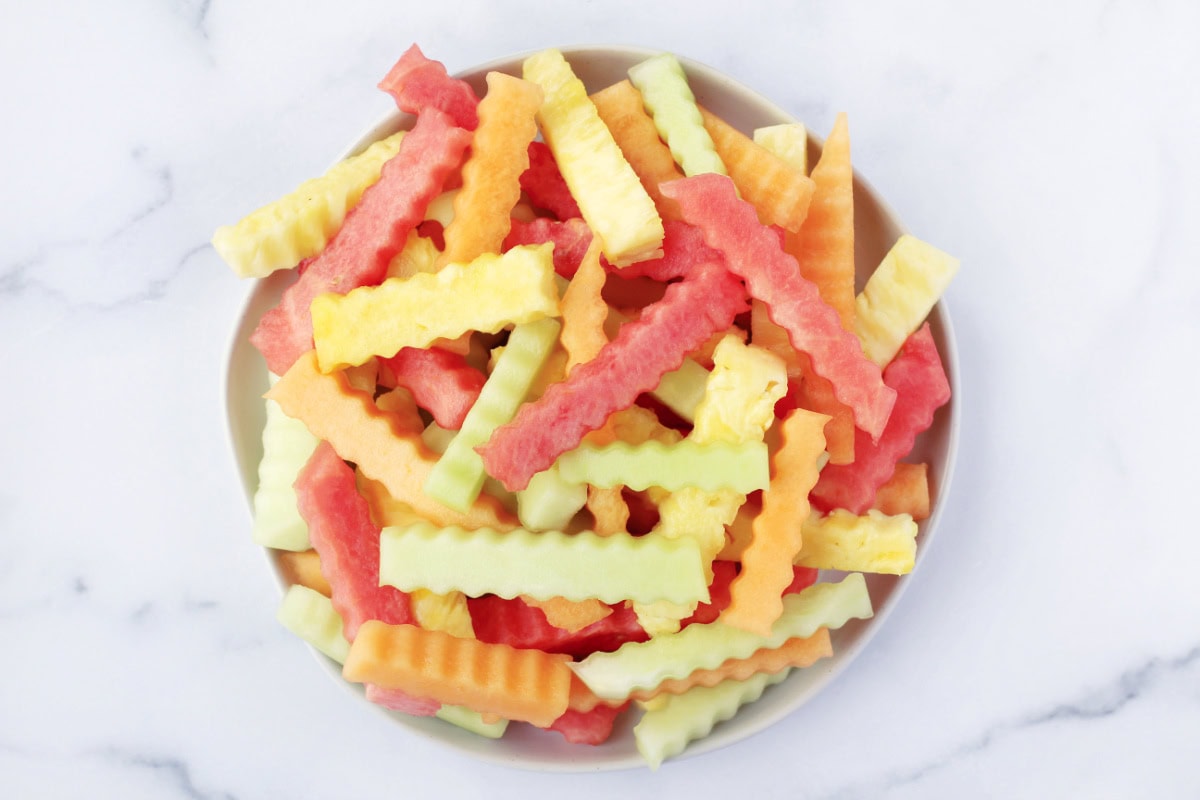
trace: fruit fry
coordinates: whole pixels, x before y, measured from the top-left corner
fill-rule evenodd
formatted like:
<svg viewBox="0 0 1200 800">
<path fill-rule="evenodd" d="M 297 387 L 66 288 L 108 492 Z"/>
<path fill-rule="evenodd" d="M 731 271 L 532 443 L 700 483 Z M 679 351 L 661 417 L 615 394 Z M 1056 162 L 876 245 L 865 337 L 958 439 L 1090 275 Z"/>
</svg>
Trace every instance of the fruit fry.
<svg viewBox="0 0 1200 800">
<path fill-rule="evenodd" d="M 930 496 L 928 480 L 928 464 L 913 464 L 901 462 L 897 463 L 892 477 L 878 489 L 873 507 L 888 515 L 908 514 L 916 521 L 927 519 L 930 513 Z"/>
<path fill-rule="evenodd" d="M 719 619 L 723 622 L 763 636 L 769 635 L 772 625 L 782 612 L 781 592 L 794 578 L 790 564 L 802 548 L 801 527 L 809 511 L 808 494 L 819 477 L 818 460 L 825 447 L 824 427 L 828 417 L 797 407 L 782 423 L 782 443 L 774 458 L 770 487 L 762 494 L 762 511 L 752 522 L 752 538 L 741 559 L 742 569 L 731 585 L 731 603 Z"/>
<path fill-rule="evenodd" d="M 436 422 L 445 429 L 455 430 L 461 428 L 468 412 L 475 403 L 486 380 L 482 373 L 468 365 L 464 356 L 437 347 L 425 348 L 401 348 L 393 357 L 383 360 L 383 365 L 390 373 L 393 384 L 409 391 L 416 404 L 430 412 Z"/>
<path fill-rule="evenodd" d="M 600 263 L 600 248 L 597 240 L 593 240 L 584 256 L 583 261 L 563 294 L 561 305 L 562 321 L 562 344 L 567 353 L 566 375 L 579 363 L 590 361 L 609 343 L 604 331 L 604 322 L 610 310 L 601 295 L 606 275 Z"/>
<path fill-rule="evenodd" d="M 345 295 L 323 294 L 312 302 L 312 321 L 318 357 L 323 371 L 329 371 L 377 356 L 391 357 L 403 347 L 426 347 L 440 338 L 454 338 L 468 331 L 496 332 L 509 325 L 528 323 L 560 313 L 549 245 L 515 248 L 501 255 L 485 253 L 466 265 L 449 264 L 436 274 L 419 274 L 406 280 L 390 279 L 381 285 L 358 288 Z"/>
<path fill-rule="evenodd" d="M 906 574 L 912 570 L 915 562 L 917 525 L 908 515 L 888 516 L 874 510 L 868 510 L 864 516 L 858 516 L 843 509 L 835 509 L 826 516 L 814 515 L 804 526 L 804 545 L 795 560 L 797 565 L 815 568 L 869 573 Z"/>
<path fill-rule="evenodd" d="M 565 530 L 587 501 L 587 487 L 581 484 L 567 481 L 562 478 L 556 466 L 552 466 L 531 476 L 528 485 L 517 493 L 518 515 L 522 526 L 531 530 Z"/>
<path fill-rule="evenodd" d="M 277 620 L 289 630 L 327 656 L 340 664 L 344 663 L 349 650 L 349 643 L 344 635 L 342 620 L 328 597 L 312 589 L 297 584 L 290 587 L 285 593 L 277 612 Z"/>
<path fill-rule="evenodd" d="M 526 596 L 520 598 L 530 605 L 541 610 L 545 615 L 548 623 L 555 627 L 574 633 L 605 618 L 612 613 L 612 608 L 596 599 L 570 600 L 560 597 L 554 597 L 541 600 Z"/>
<path fill-rule="evenodd" d="M 541 398 L 523 406 L 511 424 L 500 426 L 480 451 L 488 473 L 500 480 L 510 491 L 524 488 L 532 474 L 548 467 L 559 455 L 577 446 L 587 432 L 600 427 L 612 412 L 631 405 L 639 394 L 655 389 L 663 374 L 680 366 L 686 354 L 718 330 L 728 329 L 735 316 L 747 307 L 740 283 L 719 266 L 711 265 L 698 271 L 694 278 L 669 286 L 663 299 L 647 308 L 638 320 L 622 326 L 619 335 L 592 360 L 576 367 L 565 381 L 552 384 Z"/>
<path fill-rule="evenodd" d="M 602 242 L 604 254 L 610 263 L 619 266 L 656 255 L 661 249 L 663 231 L 662 222 L 653 203 L 590 102 L 583 85 L 559 51 L 547 50 L 529 57 L 524 63 L 524 78 L 541 86 L 546 96 L 538 116 L 545 141 L 553 152 L 560 170 L 579 206 L 583 217 Z"/>
<path fill-rule="evenodd" d="M 302 551 L 280 551 L 276 553 L 276 561 L 287 585 L 302 585 L 328 597 L 332 593 L 329 583 L 321 571 L 319 554 L 314 550 L 310 549 Z"/>
<path fill-rule="evenodd" d="M 554 159 L 554 155 L 546 144 L 541 141 L 530 142 L 527 153 L 529 165 L 519 178 L 520 186 L 533 204 L 549 211 L 559 220 L 567 220 L 581 217 L 581 212 Z"/>
<path fill-rule="evenodd" d="M 664 221 L 678 218 L 677 204 L 663 196 L 658 187 L 661 183 L 684 177 L 677 167 L 670 149 L 660 138 L 653 119 L 645 111 L 640 93 L 627 79 L 590 96 L 600 117 L 612 134 L 614 139 L 654 203 Z"/>
<path fill-rule="evenodd" d="M 528 149 L 537 132 L 535 115 L 542 102 L 542 92 L 538 86 L 498 72 L 487 74 L 488 92 L 478 107 L 479 124 L 472 140 L 470 154 L 462 168 L 463 186 L 454 199 L 454 215 L 444 229 L 444 249 L 437 262 L 439 268 L 449 263 L 468 263 L 482 254 L 498 251 L 510 229 L 510 213 L 521 195 L 520 178 L 528 166 Z"/>
<path fill-rule="evenodd" d="M 664 192 L 678 200 L 686 220 L 703 229 L 707 243 L 724 252 L 728 270 L 746 279 L 750 295 L 765 302 L 772 320 L 787 329 L 794 348 L 809 355 L 814 371 L 831 381 L 837 398 L 853 409 L 857 425 L 875 440 L 881 434 L 895 401 L 895 392 L 883 383 L 878 366 L 867 359 L 853 334 L 842 329 L 835 311 L 822 301 L 815 286 L 801 276 L 796 262 L 782 251 L 777 237 L 759 224 L 752 206 L 737 198 L 732 182 L 723 176 L 703 175 L 664 185 Z"/>
<path fill-rule="evenodd" d="M 502 250 L 506 252 L 516 246 L 541 244 L 549 242 L 554 244 L 553 259 L 556 274 L 568 280 L 573 279 L 592 241 L 591 231 L 584 219 L 574 218 L 561 221 L 539 218 L 530 222 L 513 221 L 509 235 L 505 239 Z"/>
<path fill-rule="evenodd" d="M 703 123 L 741 197 L 753 205 L 764 225 L 777 225 L 787 231 L 798 231 L 805 223 L 814 190 L 814 181 L 792 167 L 711 112 L 701 108 Z"/>
<path fill-rule="evenodd" d="M 587 489 L 586 507 L 592 514 L 595 522 L 594 531 L 601 536 L 627 532 L 630 511 L 623 497 L 620 487 L 601 488 L 590 485 Z"/>
<path fill-rule="evenodd" d="M 287 416 L 274 401 L 266 400 L 266 421 L 263 432 L 263 454 L 258 467 L 258 485 L 253 500 L 254 512 L 253 541 L 263 546 L 292 551 L 308 550 L 310 546 L 307 526 L 297 511 L 294 484 L 295 478 L 319 443 L 303 424 Z"/>
<path fill-rule="evenodd" d="M 585 443 L 560 457 L 556 463 L 564 479 L 603 488 L 623 486 L 640 492 L 654 485 L 673 492 L 690 487 L 704 491 L 731 490 L 743 494 L 765 488 L 769 481 L 767 447 L 763 441 L 719 442 L 699 442 L 690 438 L 670 445 L 654 441 L 634 445 L 623 442 L 615 442 L 601 446 Z"/>
<path fill-rule="evenodd" d="M 533 532 L 522 529 L 501 532 L 485 529 L 439 528 L 430 523 L 419 523 L 402 528 L 385 528 L 381 534 L 380 581 L 405 590 L 420 587 L 439 592 L 457 590 L 474 597 L 489 593 L 508 598 L 525 594 L 541 600 L 559 596 L 570 600 L 598 599 L 608 604 L 628 600 L 694 602 L 708 600 L 708 591 L 697 549 L 692 542 L 674 542 L 655 536 L 610 535 L 605 538 L 588 531 L 568 535 L 557 531 Z"/>
<path fill-rule="evenodd" d="M 801 174 L 808 175 L 807 157 L 808 141 L 806 128 L 804 124 L 796 122 L 786 123 L 756 128 L 752 134 L 752 140 L 772 153 Z"/>
<path fill-rule="evenodd" d="M 440 190 L 449 172 L 457 167 L 470 140 L 470 134 L 452 125 L 446 116 L 437 111 L 421 115 L 412 131 L 402 139 L 398 154 L 384 164 L 380 179 L 363 194 L 327 247 L 309 261 L 298 281 L 285 290 L 278 306 L 265 313 L 250 340 L 263 353 L 270 371 L 281 376 L 313 343 L 313 323 L 309 310 L 315 297 L 324 292 L 344 293 L 356 287 L 375 284 L 382 280 L 392 257 L 404 246 L 409 232 L 423 219 L 425 206 Z"/>
<path fill-rule="evenodd" d="M 649 113 L 662 140 L 666 143 L 685 176 L 707 173 L 727 174 L 725 165 L 715 149 L 713 141 L 706 129 L 684 71 L 676 58 L 671 54 L 663 53 L 631 67 L 628 72 L 631 82 L 640 94 L 645 108 Z"/>
<path fill-rule="evenodd" d="M 428 697 L 444 704 L 462 705 L 477 711 L 547 727 L 567 709 L 571 677 L 568 657 L 457 638 L 440 631 L 427 631 L 411 625 L 389 625 L 376 621 L 366 622 L 351 645 L 342 675 L 351 682 L 374 683 L 386 688 L 396 688 L 418 697 Z"/>
<path fill-rule="evenodd" d="M 379 84 L 378 88 L 392 95 L 399 109 L 418 116 L 427 109 L 436 109 L 448 115 L 458 127 L 471 131 L 475 130 L 479 119 L 475 110 L 479 100 L 469 85 L 464 81 L 450 77 L 442 63 L 426 58 L 417 45 L 413 44 L 401 57 Z"/>
<path fill-rule="evenodd" d="M 218 228 L 211 239 L 214 249 L 239 277 L 263 278 L 277 270 L 294 268 L 299 263 L 320 253 L 340 228 L 348 212 L 358 203 L 364 192 L 378 180 L 384 164 L 398 152 L 404 131 L 374 143 L 363 152 L 338 163 L 321 176 L 304 182 L 293 192 L 255 211 L 233 225 Z"/>
</svg>

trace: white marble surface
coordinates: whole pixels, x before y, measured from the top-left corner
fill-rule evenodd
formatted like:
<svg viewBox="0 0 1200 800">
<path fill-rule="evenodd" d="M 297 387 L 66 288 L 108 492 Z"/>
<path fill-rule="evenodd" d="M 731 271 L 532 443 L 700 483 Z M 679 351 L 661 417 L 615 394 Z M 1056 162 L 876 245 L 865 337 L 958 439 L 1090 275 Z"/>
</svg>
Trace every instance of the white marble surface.
<svg viewBox="0 0 1200 800">
<path fill-rule="evenodd" d="M 4 209 L 0 250 L 0 360 L 5 376 L 0 502 L 0 797 L 222 798 L 740 796 L 744 797 L 1200 797 L 1200 589 L 1200 528 L 1184 501 L 1197 490 L 1200 210 L 1198 7 L 1193 2 L 1001 3 L 741 4 L 677 3 L 433 3 L 425 10 L 371 0 L 302 8 L 286 2 L 49 2 L 9 7 L 0 37 Z M 453 69 L 554 43 L 623 42 L 673 50 L 733 74 L 824 132 L 838 109 L 850 112 L 856 162 L 916 233 L 961 257 L 964 268 L 949 292 L 961 350 L 965 418 L 959 470 L 944 529 L 896 613 L 862 658 L 816 701 L 753 741 L 661 769 L 592 776 L 540 776 L 477 763 L 416 738 L 351 700 L 272 619 L 277 595 L 255 546 L 226 439 L 221 386 L 227 339 L 246 291 L 207 245 L 211 231 L 317 172 L 391 101 L 372 86 L 411 41 Z"/>
</svg>

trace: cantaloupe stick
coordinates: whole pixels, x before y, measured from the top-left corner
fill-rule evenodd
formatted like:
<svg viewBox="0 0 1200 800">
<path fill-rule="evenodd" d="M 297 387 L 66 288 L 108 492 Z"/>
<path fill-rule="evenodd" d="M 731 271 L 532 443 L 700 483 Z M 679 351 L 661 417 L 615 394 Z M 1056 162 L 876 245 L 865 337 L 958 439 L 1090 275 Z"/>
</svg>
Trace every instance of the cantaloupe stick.
<svg viewBox="0 0 1200 800">
<path fill-rule="evenodd" d="M 779 647 L 790 638 L 811 636 L 821 627 L 836 629 L 852 618 L 868 618 L 873 614 L 863 575 L 854 573 L 837 583 L 818 583 L 798 593 L 790 594 L 784 599 L 784 611 L 773 627 L 770 636 L 762 637 L 719 622 L 690 625 L 677 632 L 655 636 L 644 642 L 628 642 L 612 653 L 596 652 L 571 667 L 593 692 L 605 699 L 623 699 L 635 691 L 655 688 L 664 680 L 685 677 L 697 669 L 711 669 L 732 658 L 747 658 L 758 649 Z"/>
<path fill-rule="evenodd" d="M 662 195 L 658 188 L 660 183 L 684 177 L 677 167 L 670 150 L 659 137 L 654 121 L 645 111 L 640 92 L 627 80 L 623 80 L 590 96 L 600 117 L 612 134 L 617 144 L 655 204 L 663 220 L 678 219 L 678 207 L 674 202 Z"/>
<path fill-rule="evenodd" d="M 644 107 L 650 114 L 662 140 L 666 143 L 685 176 L 713 172 L 726 175 L 726 167 L 714 147 L 714 143 L 706 129 L 683 68 L 672 54 L 663 53 L 633 66 L 628 71 L 631 82 L 641 95 Z"/>
<path fill-rule="evenodd" d="M 594 529 L 597 534 L 603 536 L 627 532 L 630 510 L 622 495 L 621 488 L 616 486 L 605 488 L 588 485 L 586 506 L 593 516 L 595 522 Z"/>
<path fill-rule="evenodd" d="M 765 431 L 774 421 L 774 405 L 786 393 L 787 379 L 783 362 L 768 351 L 744 344 L 731 334 L 714 351 L 715 366 L 707 381 L 705 397 L 697 409 L 690 439 L 699 443 L 761 441 Z M 746 499 L 744 493 L 728 490 L 712 492 L 689 488 L 670 494 L 659 507 L 660 519 L 654 531 L 670 539 L 690 538 L 698 543 L 704 560 L 707 577 L 711 578 L 711 561 L 725 544 L 725 529 Z M 677 630 L 680 621 L 690 615 L 693 609 L 665 606 L 640 606 L 635 604 L 639 623 L 652 636 Z"/>
<path fill-rule="evenodd" d="M 758 212 L 760 220 L 769 225 L 778 225 L 788 231 L 797 231 L 804 224 L 814 190 L 813 181 L 761 146 L 714 114 L 702 108 L 701 112 L 705 126 L 741 197 L 752 204 Z"/>
<path fill-rule="evenodd" d="M 744 493 L 766 488 L 769 478 L 769 464 L 766 445 L 762 441 L 724 442 L 698 442 L 690 438 L 671 445 L 650 441 L 635 446 L 621 441 L 598 447 L 586 442 L 558 459 L 557 464 L 563 479 L 605 488 L 624 486 L 639 491 L 657 485 L 672 492 L 691 486 L 709 492 L 724 488 Z"/>
<path fill-rule="evenodd" d="M 431 273 L 436 271 L 436 263 L 439 251 L 432 239 L 421 235 L 415 229 L 409 232 L 404 247 L 390 260 L 385 278 L 409 278 L 420 273 Z"/>
<path fill-rule="evenodd" d="M 799 173 L 808 175 L 807 155 L 808 145 L 807 131 L 803 123 L 784 123 L 756 128 L 752 134 L 752 140 L 778 157 Z"/>
<path fill-rule="evenodd" d="M 460 592 L 437 593 L 423 588 L 416 588 L 410 594 L 410 604 L 417 623 L 424 629 L 442 631 L 460 638 L 474 638 L 474 630 L 465 595 Z"/>
<path fill-rule="evenodd" d="M 339 456 L 358 465 L 361 471 L 384 485 L 384 493 L 407 504 L 437 524 L 456 524 L 468 527 L 506 527 L 513 520 L 496 500 L 484 496 L 465 514 L 455 512 L 426 496 L 422 487 L 435 462 L 434 456 L 415 433 L 406 430 L 393 416 L 379 410 L 369 395 L 351 389 L 341 373 L 323 374 L 317 368 L 315 354 L 311 351 L 300 358 L 268 394 L 289 416 L 301 420 L 319 438 L 329 441 Z"/>
<path fill-rule="evenodd" d="M 517 492 L 518 516 L 523 527 L 534 531 L 566 529 L 574 517 L 584 506 L 587 499 L 587 489 L 585 485 L 564 480 L 555 465 L 533 475 L 526 488 Z"/>
<path fill-rule="evenodd" d="M 822 298 L 837 311 L 843 327 L 848 330 L 854 330 L 855 280 L 853 182 L 847 114 L 841 112 L 823 146 L 821 156 L 810 174 L 815 187 L 803 226 L 793 236 L 785 238 L 785 250 L 797 260 L 802 275 L 817 285 Z"/>
<path fill-rule="evenodd" d="M 522 600 L 529 605 L 539 608 L 546 616 L 547 624 L 574 633 L 611 615 L 613 608 L 594 598 L 579 600 L 570 600 L 560 597 L 553 597 L 540 600 L 529 596 L 522 596 Z"/>
<path fill-rule="evenodd" d="M 916 522 L 928 518 L 930 511 L 930 501 L 927 463 L 913 464 L 901 462 L 896 464 L 895 471 L 890 479 L 877 490 L 874 507 L 883 513 L 892 516 L 908 513 Z"/>
<path fill-rule="evenodd" d="M 829 463 L 845 465 L 854 462 L 856 430 L 853 411 L 839 400 L 831 382 L 813 371 L 811 361 L 806 353 L 798 353 L 798 359 L 802 376 L 798 391 L 799 402 L 801 406 L 826 415 L 829 419 L 825 427 L 826 449 L 829 454 Z"/>
<path fill-rule="evenodd" d="M 297 584 L 290 587 L 285 593 L 277 612 L 276 618 L 283 626 L 327 656 L 340 664 L 345 662 L 349 649 L 349 643 L 344 635 L 342 619 L 327 596 L 307 587 Z"/>
<path fill-rule="evenodd" d="M 482 488 L 486 475 L 482 459 L 475 448 L 487 441 L 496 428 L 510 421 L 525 398 L 534 380 L 558 338 L 561 325 L 556 319 L 545 318 L 538 321 L 519 325 L 511 333 L 504 351 L 463 421 L 461 428 L 424 483 L 425 494 L 453 509 L 464 512 L 474 503 Z"/>
<path fill-rule="evenodd" d="M 263 432 L 263 455 L 258 468 L 258 485 L 254 497 L 254 522 L 252 538 L 256 544 L 283 550 L 300 551 L 310 549 L 308 527 L 297 511 L 296 496 L 293 486 L 296 477 L 319 443 L 319 439 L 311 434 L 302 422 L 292 419 L 272 400 L 266 400 L 266 421 Z"/>
<path fill-rule="evenodd" d="M 561 172 L 591 229 L 602 240 L 604 256 L 614 267 L 653 257 L 661 250 L 663 226 L 654 204 L 588 98 L 584 87 L 559 51 L 547 50 L 525 59 L 522 77 L 541 86 L 546 97 L 537 117 L 545 140 L 553 152 Z"/>
<path fill-rule="evenodd" d="M 825 517 L 813 515 L 803 527 L 803 547 L 795 558 L 795 564 L 820 569 L 901 575 L 911 571 L 915 561 L 918 526 L 909 515 L 889 516 L 872 509 L 861 517 L 842 509 L 835 509 Z"/>
<path fill-rule="evenodd" d="M 646 690 L 636 691 L 631 694 L 631 698 L 642 703 L 662 695 L 678 695 L 697 687 L 713 687 L 727 680 L 744 680 L 761 673 L 774 674 L 786 669 L 810 666 L 822 658 L 831 657 L 833 652 L 828 630 L 822 627 L 809 637 L 787 639 L 779 648 L 761 648 L 746 659 L 729 659 L 714 669 L 696 670 L 684 678 L 665 680 L 654 691 Z"/>
<path fill-rule="evenodd" d="M 402 528 L 385 528 L 381 535 L 381 582 L 398 587 L 422 587 L 439 592 L 458 590 L 475 597 L 489 593 L 508 598 L 526 594 L 539 599 L 562 597 L 572 600 L 595 598 L 610 604 L 636 598 L 648 602 L 665 598 L 674 602 L 707 602 L 708 589 L 697 549 L 691 541 L 673 542 L 657 536 L 612 535 L 604 538 L 588 531 L 568 535 L 558 531 L 532 532 L 521 528 L 505 532 L 483 529 L 469 531 L 455 526 L 440 528 L 430 523 L 419 523 Z"/>
<path fill-rule="evenodd" d="M 679 369 L 664 374 L 657 387 L 650 394 L 687 422 L 693 422 L 696 409 L 703 398 L 705 385 L 708 378 L 709 371 L 693 359 L 687 358 Z"/>
<path fill-rule="evenodd" d="M 510 228 L 510 213 L 520 197 L 520 177 L 529 165 L 528 148 L 537 133 L 535 115 L 542 102 L 542 90 L 536 85 L 499 72 L 489 72 L 486 77 L 488 91 L 477 107 L 479 124 L 475 131 L 470 154 L 462 169 L 463 185 L 454 202 L 454 217 L 444 229 L 445 248 L 438 260 L 439 267 L 449 263 L 466 263 L 484 253 L 498 252 Z"/>
<path fill-rule="evenodd" d="M 893 359 L 904 343 L 919 327 L 948 286 L 959 267 L 959 260 L 908 234 L 902 236 L 885 256 L 856 299 L 855 331 L 869 359 L 881 367 L 886 365 Z"/>
<path fill-rule="evenodd" d="M 783 681 L 790 673 L 789 668 L 774 675 L 761 673 L 743 681 L 726 681 L 711 688 L 699 687 L 683 694 L 655 699 L 653 707 L 647 709 L 633 731 L 637 748 L 651 769 L 656 771 L 664 760 L 682 752 L 690 742 L 708 735 L 716 724 L 732 718 L 739 708 L 759 699 L 767 687 Z"/>
<path fill-rule="evenodd" d="M 818 459 L 825 447 L 824 427 L 828 417 L 797 407 L 781 423 L 782 444 L 772 459 L 772 475 L 769 488 L 762 494 L 762 510 L 752 523 L 752 538 L 741 559 L 742 568 L 730 586 L 730 603 L 719 618 L 723 622 L 763 636 L 768 635 L 772 625 L 782 611 L 781 593 L 793 581 L 792 560 L 802 549 L 801 526 L 809 511 L 808 494 L 819 476 Z"/>
<path fill-rule="evenodd" d="M 233 225 L 218 228 L 212 238 L 213 247 L 239 277 L 263 278 L 276 270 L 293 268 L 301 261 L 320 252 L 341 226 L 348 210 L 357 204 L 364 191 L 378 180 L 384 163 L 398 152 L 404 132 L 400 132 L 373 144 L 363 152 L 335 165 L 321 177 L 308 180 L 291 193 L 257 210 Z"/>
<path fill-rule="evenodd" d="M 761 503 L 749 499 L 739 509 L 733 520 L 726 527 L 726 542 L 715 560 L 740 562 L 743 553 L 753 537 L 753 522 L 762 509 Z"/>
<path fill-rule="evenodd" d="M 500 644 L 486 644 L 473 639 L 460 639 L 439 631 L 427 631 L 411 625 L 390 626 L 373 620 L 362 625 L 350 649 L 342 674 L 349 681 L 374 683 L 384 687 L 400 689 L 415 696 L 432 698 L 444 704 L 463 705 L 482 713 L 494 713 L 508 719 L 526 721 L 545 728 L 567 709 L 570 691 L 569 656 L 547 654 L 536 650 L 521 650 Z"/>
<path fill-rule="evenodd" d="M 800 362 L 800 355 L 791 344 L 787 331 L 770 320 L 766 304 L 762 300 L 752 300 L 750 341 L 755 345 L 768 350 L 779 357 L 784 361 L 789 379 L 796 380 L 804 377 Z"/>
<path fill-rule="evenodd" d="M 419 274 L 407 279 L 390 279 L 378 286 L 361 287 L 343 295 L 328 293 L 315 298 L 311 307 L 315 343 L 323 372 L 362 362 L 375 355 L 390 357 L 403 347 L 427 347 L 438 338 L 454 338 L 468 331 L 496 332 L 509 325 L 527 323 L 560 313 L 550 245 L 516 247 L 501 255 L 485 253 L 466 265 L 449 264 L 435 274 Z"/>
<path fill-rule="evenodd" d="M 301 551 L 281 551 L 276 555 L 277 563 L 286 583 L 290 585 L 302 585 L 328 597 L 331 593 L 331 587 L 321 570 L 319 554 L 313 549 Z"/>
<path fill-rule="evenodd" d="M 600 244 L 598 239 L 593 239 L 579 267 L 562 296 L 561 306 L 562 322 L 561 342 L 567 354 L 566 375 L 577 364 L 591 360 L 609 342 L 604 330 L 604 323 L 609 313 L 609 308 L 602 298 L 601 293 L 607 276 L 600 262 Z"/>
</svg>

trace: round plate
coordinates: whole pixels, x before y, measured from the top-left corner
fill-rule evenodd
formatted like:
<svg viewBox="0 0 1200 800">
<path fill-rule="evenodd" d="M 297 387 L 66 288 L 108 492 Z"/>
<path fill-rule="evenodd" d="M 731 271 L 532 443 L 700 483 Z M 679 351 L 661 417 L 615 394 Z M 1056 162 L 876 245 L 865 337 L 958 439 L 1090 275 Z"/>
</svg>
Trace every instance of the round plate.
<svg viewBox="0 0 1200 800">
<path fill-rule="evenodd" d="M 624 714 L 608 743 L 597 746 L 570 745 L 557 733 L 537 730 L 527 725 L 512 725 L 501 740 L 484 739 L 433 718 L 412 717 L 367 704 L 411 730 L 488 761 L 529 769 L 566 772 L 623 769 L 644 766 L 631 735 L 637 712 Z M 912 576 L 867 575 L 867 583 L 876 614 L 869 620 L 854 620 L 832 634 L 833 657 L 796 671 L 782 683 L 768 689 L 760 701 L 742 708 L 734 718 L 717 726 L 709 736 L 690 745 L 679 758 L 698 755 L 730 744 L 758 732 L 801 707 L 852 662 L 889 615 Z M 250 508 L 256 485 L 265 412 L 261 396 L 269 388 L 265 364 L 248 339 L 264 312 L 275 305 L 294 275 L 277 273 L 254 286 L 233 337 L 227 371 L 226 402 L 233 451 Z M 957 352 L 948 311 L 944 301 L 935 306 L 929 321 L 952 388 L 952 400 L 936 414 L 933 426 L 919 438 L 909 460 L 928 463 L 931 494 L 931 516 L 920 524 L 916 567 L 921 563 L 936 530 L 954 467 L 960 415 Z M 747 134 L 761 126 L 796 121 L 789 114 L 759 94 L 703 64 L 680 57 L 697 101 Z M 856 266 L 859 289 L 905 228 L 880 196 L 856 172 L 854 187 Z M 592 46 L 560 48 L 591 93 L 626 78 L 628 68 L 658 52 L 632 47 Z M 349 146 L 338 160 L 361 151 L 377 139 L 412 125 L 412 116 L 394 112 L 372 126 Z M 487 72 L 495 70 L 519 76 L 526 53 L 494 61 L 460 73 L 482 97 Z M 334 679 L 367 702 L 360 687 L 342 681 L 339 664 L 312 650 Z M 287 588 L 271 550 L 265 552 L 280 590 Z M 809 136 L 809 161 L 814 164 L 821 150 L 817 140 Z"/>
</svg>

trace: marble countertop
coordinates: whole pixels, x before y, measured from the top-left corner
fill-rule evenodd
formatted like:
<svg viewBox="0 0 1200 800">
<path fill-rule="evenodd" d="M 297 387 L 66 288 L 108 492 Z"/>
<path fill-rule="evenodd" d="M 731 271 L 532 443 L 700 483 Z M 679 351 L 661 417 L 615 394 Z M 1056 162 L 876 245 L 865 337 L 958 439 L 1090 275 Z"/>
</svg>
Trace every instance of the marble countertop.
<svg viewBox="0 0 1200 800">
<path fill-rule="evenodd" d="M 749 4 L 736 13 L 709 3 L 433 3 L 425 10 L 371 0 L 304 9 L 285 2 L 178 1 L 99 4 L 47 2 L 10 9 L 0 40 L 4 207 L 0 264 L 0 363 L 5 371 L 0 498 L 0 797 L 211 798 L 744 796 L 824 798 L 1200 796 L 1200 590 L 1200 526 L 1179 504 L 1197 488 L 1196 364 L 1200 353 L 1200 204 L 1198 7 L 1192 2 L 1087 3 Z M 247 291 L 209 247 L 211 232 L 317 173 L 392 102 L 373 85 L 412 41 L 453 70 L 516 52 L 563 44 L 620 42 L 671 50 L 728 72 L 825 132 L 839 109 L 850 113 L 856 163 L 915 233 L 963 259 L 949 295 L 961 353 L 963 436 L 955 485 L 938 538 L 895 614 L 859 660 L 815 700 L 764 734 L 714 753 L 644 771 L 572 776 L 532 774 L 477 762 L 413 735 L 348 698 L 274 620 L 277 592 L 249 535 L 249 521 L 227 441 L 221 384 L 229 338 Z"/>
</svg>

